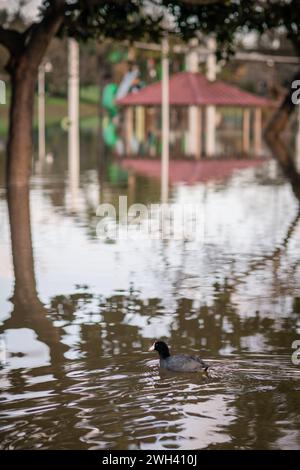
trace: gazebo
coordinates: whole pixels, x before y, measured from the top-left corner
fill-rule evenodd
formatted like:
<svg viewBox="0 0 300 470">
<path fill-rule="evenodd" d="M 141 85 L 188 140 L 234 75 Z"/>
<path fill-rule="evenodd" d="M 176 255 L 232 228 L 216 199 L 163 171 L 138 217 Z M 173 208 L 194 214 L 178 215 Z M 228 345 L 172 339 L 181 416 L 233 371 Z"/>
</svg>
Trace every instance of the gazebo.
<svg viewBox="0 0 300 470">
<path fill-rule="evenodd" d="M 181 122 L 186 122 L 188 147 L 187 153 L 197 159 L 203 156 L 210 157 L 216 155 L 216 137 L 218 114 L 217 110 L 224 108 L 238 108 L 242 110 L 242 149 L 245 154 L 250 154 L 251 143 L 254 156 L 261 156 L 262 134 L 262 109 L 273 106 L 273 102 L 265 98 L 246 91 L 222 81 L 209 81 L 203 74 L 196 72 L 180 72 L 170 76 L 169 83 L 170 125 L 174 132 L 182 126 Z M 162 89 L 161 82 L 158 81 L 128 95 L 117 101 L 117 105 L 124 107 L 125 113 L 125 139 L 126 153 L 130 154 L 132 137 L 135 133 L 139 140 L 146 138 L 147 128 L 153 129 L 153 120 L 154 110 L 159 111 L 161 106 Z"/>
</svg>

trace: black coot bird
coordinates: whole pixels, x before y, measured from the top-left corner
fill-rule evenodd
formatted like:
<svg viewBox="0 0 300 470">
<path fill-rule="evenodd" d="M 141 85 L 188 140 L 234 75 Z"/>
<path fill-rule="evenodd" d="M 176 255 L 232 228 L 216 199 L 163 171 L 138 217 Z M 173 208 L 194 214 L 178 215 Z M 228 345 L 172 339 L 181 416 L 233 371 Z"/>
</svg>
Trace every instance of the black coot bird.
<svg viewBox="0 0 300 470">
<path fill-rule="evenodd" d="M 156 351 L 159 353 L 160 361 L 160 367 L 171 371 L 178 372 L 204 372 L 207 374 L 208 369 L 208 365 L 200 358 L 196 356 L 191 356 L 183 354 L 175 355 L 171 355 L 168 347 L 166 343 L 162 341 L 156 341 L 149 349 L 149 351 Z"/>
</svg>

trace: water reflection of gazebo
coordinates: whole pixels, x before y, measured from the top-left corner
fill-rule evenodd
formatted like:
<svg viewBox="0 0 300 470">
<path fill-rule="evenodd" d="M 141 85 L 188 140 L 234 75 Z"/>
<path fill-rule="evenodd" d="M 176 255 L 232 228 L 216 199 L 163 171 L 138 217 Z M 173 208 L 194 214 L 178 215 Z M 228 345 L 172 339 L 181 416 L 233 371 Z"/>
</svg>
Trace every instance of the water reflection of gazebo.
<svg viewBox="0 0 300 470">
<path fill-rule="evenodd" d="M 186 72 L 180 72 L 171 76 L 169 82 L 170 108 L 170 146 L 172 156 L 184 154 L 198 159 L 204 156 L 209 157 L 220 154 L 217 142 L 223 133 L 223 144 L 225 136 L 231 134 L 239 143 L 236 153 L 247 155 L 262 156 L 262 139 L 263 117 L 262 110 L 272 106 L 272 102 L 267 99 L 240 89 L 223 81 L 209 81 L 202 73 Z M 153 156 L 159 153 L 161 134 L 161 82 L 158 81 L 130 94 L 116 102 L 123 107 L 124 124 L 123 128 L 126 154 L 130 155 L 143 152 Z M 231 153 L 229 147 L 225 153 Z"/>
</svg>

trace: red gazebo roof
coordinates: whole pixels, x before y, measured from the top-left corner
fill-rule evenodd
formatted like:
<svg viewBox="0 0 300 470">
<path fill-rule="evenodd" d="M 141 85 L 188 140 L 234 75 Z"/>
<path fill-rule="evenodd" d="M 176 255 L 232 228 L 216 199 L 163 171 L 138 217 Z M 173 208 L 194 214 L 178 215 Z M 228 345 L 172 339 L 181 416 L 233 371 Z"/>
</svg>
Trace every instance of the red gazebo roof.
<svg viewBox="0 0 300 470">
<path fill-rule="evenodd" d="M 254 94 L 242 90 L 223 81 L 218 81 L 210 82 L 202 73 L 185 72 L 181 72 L 170 76 L 169 85 L 170 105 L 184 106 L 191 105 L 205 106 L 206 105 L 232 106 L 273 106 L 272 101 Z M 117 105 L 130 105 L 134 106 L 141 105 L 146 106 L 161 105 L 161 80 L 143 88 L 137 92 L 133 92 L 121 99 L 117 100 Z"/>
</svg>

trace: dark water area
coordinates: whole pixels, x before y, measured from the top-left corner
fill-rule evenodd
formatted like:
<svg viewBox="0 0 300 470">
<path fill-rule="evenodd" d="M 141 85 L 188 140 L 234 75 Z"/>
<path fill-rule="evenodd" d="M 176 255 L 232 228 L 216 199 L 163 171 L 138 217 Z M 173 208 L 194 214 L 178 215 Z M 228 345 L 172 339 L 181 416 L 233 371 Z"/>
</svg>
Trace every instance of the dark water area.
<svg viewBox="0 0 300 470">
<path fill-rule="evenodd" d="M 100 202 L 117 204 L 119 196 L 128 196 L 129 203 L 155 204 L 160 202 L 160 183 L 158 179 L 108 160 L 104 166 L 97 161 L 97 142 L 89 137 L 82 138 L 80 184 L 74 194 L 69 191 L 66 154 L 67 148 L 53 135 L 54 161 L 46 164 L 41 171 L 37 164 L 31 181 L 29 206 L 26 192 L 10 199 L 10 222 L 4 185 L 0 190 L 0 326 L 2 359 L 7 354 L 0 370 L 0 449 L 300 449 L 300 366 L 292 360 L 293 342 L 300 339 L 300 218 L 299 205 L 288 182 L 282 177 L 274 161 L 269 160 L 253 165 L 232 165 L 221 175 L 219 161 L 211 162 L 210 177 L 190 183 L 175 178 L 170 189 L 170 200 L 175 204 L 198 203 L 203 217 L 203 235 L 200 243 L 184 240 L 138 239 L 103 241 L 97 237 L 97 208 Z M 180 374 L 160 371 L 156 355 L 147 351 L 155 338 L 165 339 L 174 352 L 200 354 L 211 367 L 210 378 L 197 374 Z"/>
</svg>

